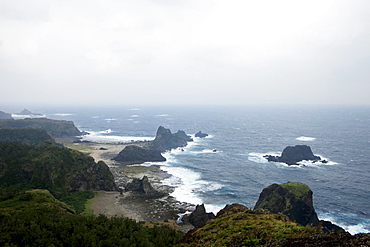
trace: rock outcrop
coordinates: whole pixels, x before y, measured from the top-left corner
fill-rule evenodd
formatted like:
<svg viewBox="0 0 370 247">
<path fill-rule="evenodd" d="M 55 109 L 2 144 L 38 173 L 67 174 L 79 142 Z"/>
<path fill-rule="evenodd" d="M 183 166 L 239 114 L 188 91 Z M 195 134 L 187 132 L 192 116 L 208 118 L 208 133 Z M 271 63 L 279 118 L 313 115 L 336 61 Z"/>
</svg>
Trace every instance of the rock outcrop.
<svg viewBox="0 0 370 247">
<path fill-rule="evenodd" d="M 12 118 L 11 114 L 1 111 L 0 112 L 0 119 L 13 119 L 13 116 Z"/>
<path fill-rule="evenodd" d="M 159 198 L 164 196 L 167 194 L 158 191 L 153 188 L 149 181 L 148 177 L 146 176 L 145 176 L 141 179 L 135 178 L 131 181 L 133 182 L 128 183 L 125 188 L 125 191 L 130 191 L 135 193 L 141 196 L 141 197 L 150 198 Z"/>
<path fill-rule="evenodd" d="M 282 184 L 273 184 L 265 188 L 262 192 L 255 206 L 254 210 L 267 210 L 272 213 L 285 215 L 291 220 L 293 220 L 302 225 L 308 225 L 318 227 L 324 232 L 332 232 L 347 233 L 344 229 L 336 225 L 329 221 L 319 220 L 313 206 L 312 191 L 307 185 L 300 183 L 289 182 Z"/>
<path fill-rule="evenodd" d="M 161 152 L 167 151 L 173 149 L 181 147 L 186 147 L 187 143 L 193 141 L 191 137 L 187 135 L 184 131 L 179 130 L 178 132 L 173 134 L 170 130 L 160 126 L 157 131 L 155 139 L 151 143 L 149 148 L 152 150 L 157 150 Z"/>
<path fill-rule="evenodd" d="M 200 131 L 196 133 L 195 136 L 196 137 L 200 138 L 204 138 L 208 136 L 208 134 L 207 133 L 203 133 Z"/>
<path fill-rule="evenodd" d="M 293 220 L 302 225 L 309 225 L 318 226 L 319 220 L 313 206 L 312 191 L 307 185 L 300 183 L 289 182 L 282 184 L 273 184 L 263 189 L 255 206 L 254 209 L 265 209 L 275 214 L 281 213 L 289 217 L 290 220 Z"/>
<path fill-rule="evenodd" d="M 209 220 L 215 218 L 215 215 L 212 213 L 207 213 L 205 209 L 204 204 L 200 205 L 197 205 L 196 208 L 191 214 L 184 218 L 184 220 L 186 220 L 190 223 L 195 227 L 198 227 L 202 225 L 208 221 Z"/>
<path fill-rule="evenodd" d="M 114 158 L 112 159 L 117 161 L 131 164 L 135 164 L 147 162 L 157 162 L 166 161 L 166 159 L 162 156 L 161 152 L 157 150 L 145 149 L 139 146 L 132 145 L 128 145 Z"/>
<path fill-rule="evenodd" d="M 79 136 L 85 134 L 85 133 L 78 130 L 72 121 L 56 120 L 44 118 L 31 118 L 27 119 L 7 120 L 0 120 L 0 127 L 17 128 L 26 128 L 43 129 L 49 132 L 52 136 L 57 137 L 70 137 Z"/>
<path fill-rule="evenodd" d="M 312 151 L 310 147 L 306 145 L 298 145 L 294 146 L 289 146 L 284 149 L 282 155 L 280 156 L 265 155 L 264 157 L 269 161 L 276 162 L 281 162 L 285 163 L 289 165 L 297 165 L 297 161 L 298 162 L 305 160 L 315 161 L 319 161 L 322 159 L 318 156 L 315 156 Z"/>
</svg>

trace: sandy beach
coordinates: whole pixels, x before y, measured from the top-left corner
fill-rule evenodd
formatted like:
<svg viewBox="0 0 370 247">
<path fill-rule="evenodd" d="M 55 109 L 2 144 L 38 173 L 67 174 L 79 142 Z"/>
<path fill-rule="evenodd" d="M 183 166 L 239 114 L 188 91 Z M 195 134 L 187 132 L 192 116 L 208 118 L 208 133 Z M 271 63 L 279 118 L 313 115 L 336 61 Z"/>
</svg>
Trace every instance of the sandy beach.
<svg viewBox="0 0 370 247">
<path fill-rule="evenodd" d="M 128 217 L 137 221 L 155 221 L 178 220 L 178 213 L 183 213 L 194 208 L 194 205 L 177 201 L 169 195 L 173 190 L 173 188 L 163 185 L 161 182 L 170 175 L 160 169 L 159 165 L 144 166 L 140 165 L 122 165 L 115 161 L 111 160 L 114 157 L 129 144 L 111 144 L 89 143 L 74 143 L 67 146 L 88 154 L 93 157 L 96 162 L 102 160 L 108 165 L 115 178 L 116 184 L 123 189 L 127 183 L 132 181 L 133 178 L 142 178 L 144 175 L 148 177 L 151 184 L 156 190 L 169 194 L 163 198 L 153 199 L 148 199 L 131 192 L 115 192 L 99 191 L 92 200 L 91 209 L 95 215 L 103 214 L 109 217 L 118 216 Z M 194 227 L 188 224 L 180 224 L 180 228 L 185 232 Z"/>
</svg>

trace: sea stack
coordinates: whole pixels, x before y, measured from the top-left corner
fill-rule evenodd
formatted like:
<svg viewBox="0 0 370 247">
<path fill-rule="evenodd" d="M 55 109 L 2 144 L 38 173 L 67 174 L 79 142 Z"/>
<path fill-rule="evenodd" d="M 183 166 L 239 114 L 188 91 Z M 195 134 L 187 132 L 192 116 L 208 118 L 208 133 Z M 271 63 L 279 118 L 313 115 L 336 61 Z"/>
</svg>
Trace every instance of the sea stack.
<svg viewBox="0 0 370 247">
<path fill-rule="evenodd" d="M 157 131 L 156 136 L 152 143 L 150 145 L 150 149 L 153 150 L 157 150 L 161 152 L 167 151 L 173 149 L 181 147 L 186 147 L 187 143 L 193 141 L 193 139 L 184 132 L 185 131 L 180 130 L 176 133 L 172 134 L 170 130 L 160 126 Z"/>
</svg>

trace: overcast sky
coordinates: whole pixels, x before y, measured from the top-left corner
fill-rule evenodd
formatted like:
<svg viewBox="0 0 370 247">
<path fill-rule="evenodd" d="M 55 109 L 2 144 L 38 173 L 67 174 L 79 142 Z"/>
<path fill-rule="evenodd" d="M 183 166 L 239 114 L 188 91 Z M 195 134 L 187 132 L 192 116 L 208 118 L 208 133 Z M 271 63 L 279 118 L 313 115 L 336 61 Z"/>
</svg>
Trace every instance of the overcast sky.
<svg viewBox="0 0 370 247">
<path fill-rule="evenodd" d="M 306 1 L 246 0 L 105 0 L 98 1 L 66 0 L 0 0 L 0 103 L 24 105 L 38 104 L 71 105 L 168 105 L 201 104 L 205 105 L 258 104 L 370 104 L 370 0 L 347 1 L 335 0 Z"/>
</svg>

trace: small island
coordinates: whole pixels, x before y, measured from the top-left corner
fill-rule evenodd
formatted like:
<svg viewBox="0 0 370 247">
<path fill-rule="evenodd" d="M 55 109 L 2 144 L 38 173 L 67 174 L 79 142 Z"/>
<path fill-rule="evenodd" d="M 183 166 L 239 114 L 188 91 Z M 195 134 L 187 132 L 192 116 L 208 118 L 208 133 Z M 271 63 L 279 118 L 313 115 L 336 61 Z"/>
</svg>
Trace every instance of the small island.
<svg viewBox="0 0 370 247">
<path fill-rule="evenodd" d="M 320 156 L 315 156 L 312 151 L 310 147 L 306 145 L 297 145 L 295 146 L 289 146 L 284 149 L 281 156 L 266 155 L 262 156 L 267 159 L 270 162 L 280 162 L 285 163 L 288 165 L 299 165 L 298 162 L 306 160 L 306 161 L 310 161 L 317 162 L 319 161 L 323 163 L 327 163 L 326 159 L 322 161 Z"/>
</svg>

